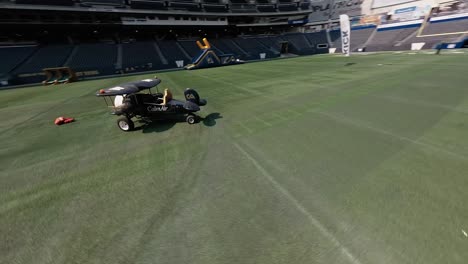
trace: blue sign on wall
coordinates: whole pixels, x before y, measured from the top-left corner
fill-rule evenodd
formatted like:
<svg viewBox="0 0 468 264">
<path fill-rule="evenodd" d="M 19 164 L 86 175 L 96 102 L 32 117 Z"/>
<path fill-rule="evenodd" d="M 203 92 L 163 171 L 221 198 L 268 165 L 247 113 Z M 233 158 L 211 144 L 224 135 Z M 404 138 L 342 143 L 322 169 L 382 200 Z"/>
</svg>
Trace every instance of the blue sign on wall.
<svg viewBox="0 0 468 264">
<path fill-rule="evenodd" d="M 395 14 L 399 14 L 403 13 L 412 12 L 416 11 L 417 7 L 415 6 L 411 7 L 405 8 L 395 10 L 394 14 L 395 12 Z"/>
</svg>

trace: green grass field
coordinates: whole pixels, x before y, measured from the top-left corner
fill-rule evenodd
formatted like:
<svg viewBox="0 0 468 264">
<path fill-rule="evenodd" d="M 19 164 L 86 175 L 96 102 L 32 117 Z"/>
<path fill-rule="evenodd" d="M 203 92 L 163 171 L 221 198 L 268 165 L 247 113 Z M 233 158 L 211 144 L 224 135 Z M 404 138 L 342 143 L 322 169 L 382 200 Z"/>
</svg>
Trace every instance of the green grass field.
<svg viewBox="0 0 468 264">
<path fill-rule="evenodd" d="M 195 87 L 208 102 L 200 114 L 206 120 L 194 125 L 167 122 L 145 126 L 131 133 L 121 133 L 101 98 L 94 97 L 95 91 L 127 81 L 145 78 L 155 74 L 79 82 L 63 86 L 34 87 L 0 91 L 0 263 L 113 263 L 198 263 L 202 264 L 343 263 L 467 263 L 468 256 L 468 182 L 468 53 L 440 55 L 386 53 L 347 58 L 334 55 L 305 57 L 202 70 L 159 73 L 163 88 L 170 87 L 176 98 L 182 98 L 184 87 Z M 52 123 L 60 115 L 76 117 L 77 122 L 59 127 Z"/>
</svg>

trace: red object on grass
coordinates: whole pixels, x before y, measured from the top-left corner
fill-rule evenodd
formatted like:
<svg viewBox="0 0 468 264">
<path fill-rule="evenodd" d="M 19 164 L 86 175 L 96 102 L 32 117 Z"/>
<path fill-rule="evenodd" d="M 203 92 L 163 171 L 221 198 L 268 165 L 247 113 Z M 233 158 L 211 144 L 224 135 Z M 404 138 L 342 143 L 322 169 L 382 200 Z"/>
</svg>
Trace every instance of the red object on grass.
<svg viewBox="0 0 468 264">
<path fill-rule="evenodd" d="M 57 125 L 60 125 L 70 123 L 75 121 L 75 119 L 73 118 L 61 117 L 57 117 L 59 118 L 56 118 L 54 123 Z"/>
</svg>

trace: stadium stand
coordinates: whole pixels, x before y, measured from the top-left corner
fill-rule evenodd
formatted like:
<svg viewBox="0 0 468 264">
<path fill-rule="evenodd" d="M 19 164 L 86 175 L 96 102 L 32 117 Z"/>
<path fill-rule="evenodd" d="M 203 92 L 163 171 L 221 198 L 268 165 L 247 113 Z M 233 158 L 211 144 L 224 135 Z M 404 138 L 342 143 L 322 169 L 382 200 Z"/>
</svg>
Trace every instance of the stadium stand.
<svg viewBox="0 0 468 264">
<path fill-rule="evenodd" d="M 278 6 L 277 6 L 279 11 L 287 12 L 296 11 L 298 10 L 298 7 L 296 3 L 291 3 L 287 4 L 278 4 Z"/>
<path fill-rule="evenodd" d="M 2 61 L 0 64 L 0 76 L 8 73 L 15 69 L 19 65 L 27 59 L 38 47 L 32 46 L 26 46 L 24 47 L 0 47 L 0 57 Z"/>
<path fill-rule="evenodd" d="M 312 3 L 307 0 L 305 1 L 301 1 L 299 4 L 300 9 L 302 10 L 306 10 L 310 9 L 311 4 Z"/>
<path fill-rule="evenodd" d="M 123 0 L 81 0 L 80 5 L 85 6 L 90 6 L 101 5 L 108 6 L 121 7 L 125 7 L 125 1 Z"/>
<path fill-rule="evenodd" d="M 163 69 L 164 67 L 162 60 L 158 56 L 154 46 L 154 42 L 148 41 L 141 42 L 127 43 L 122 44 L 122 69 L 127 72 L 134 71 L 143 71 L 159 69 Z"/>
<path fill-rule="evenodd" d="M 254 4 L 234 4 L 234 3 L 230 5 L 230 9 L 232 12 L 241 13 L 253 13 L 257 12 L 257 6 Z"/>
<path fill-rule="evenodd" d="M 153 0 L 132 0 L 130 3 L 131 8 L 136 9 L 146 9 L 163 10 L 167 10 L 167 6 L 165 1 Z"/>
<path fill-rule="evenodd" d="M 264 45 L 264 46 L 269 48 L 269 50 L 275 54 L 279 55 L 281 50 L 281 46 L 280 43 L 281 39 L 279 37 L 275 36 L 265 36 L 261 37 L 258 37 L 256 38 L 258 42 Z"/>
<path fill-rule="evenodd" d="M 107 75 L 116 73 L 117 49 L 117 45 L 113 44 L 103 43 L 98 43 L 96 44 L 81 44 L 77 45 L 77 49 L 73 56 L 69 60 L 66 66 L 70 67 L 72 69 L 76 72 L 83 71 L 97 71 L 96 75 Z"/>
<path fill-rule="evenodd" d="M 41 5 L 55 5 L 68 6 L 72 6 L 76 3 L 75 2 L 74 0 L 43 0 L 39 1 L 35 0 L 16 0 L 16 4 L 22 4 Z"/>
<path fill-rule="evenodd" d="M 276 8 L 275 5 L 267 4 L 259 4 L 261 5 L 257 5 L 257 8 L 259 12 L 276 12 Z"/>
<path fill-rule="evenodd" d="M 426 25 L 422 33 L 422 35 L 438 34 L 444 33 L 457 32 L 463 32 L 468 31 L 468 18 L 464 19 L 447 21 L 432 21 L 426 24 Z"/>
<path fill-rule="evenodd" d="M 241 49 L 238 45 L 234 43 L 232 39 L 214 39 L 216 40 L 211 40 L 212 45 L 218 49 L 224 54 L 232 54 L 239 58 L 243 60 L 247 60 L 251 59 L 250 55 Z"/>
<path fill-rule="evenodd" d="M 227 5 L 207 4 L 203 4 L 203 7 L 206 12 L 227 12 L 228 10 Z"/>
<path fill-rule="evenodd" d="M 371 35 L 376 29 L 375 26 L 371 27 L 352 29 L 351 34 L 351 51 L 357 51 L 358 49 L 363 47 L 363 46 L 367 41 Z M 330 47 L 337 48 L 336 52 L 341 52 L 341 40 L 340 31 L 338 30 L 331 30 L 333 31 L 329 31 L 330 41 L 331 39 Z M 366 50 L 368 50 L 367 48 L 366 46 Z"/>
<path fill-rule="evenodd" d="M 173 0 L 168 2 L 168 5 L 171 9 L 176 10 L 181 10 L 192 11 L 196 12 L 201 10 L 201 7 L 199 3 L 196 3 L 190 0 Z"/>
<path fill-rule="evenodd" d="M 281 37 L 285 40 L 289 42 L 289 48 L 290 52 L 295 54 L 302 55 L 310 55 L 315 53 L 315 47 L 312 46 L 306 38 L 304 34 L 287 34 Z"/>
<path fill-rule="evenodd" d="M 179 43 L 186 52 L 192 57 L 196 56 L 200 51 L 200 50 L 196 44 L 195 40 L 178 40 Z"/>
<path fill-rule="evenodd" d="M 189 64 L 191 61 L 191 57 L 189 56 L 187 57 L 181 49 L 181 46 L 177 45 L 178 43 L 174 40 L 156 40 L 157 43 L 166 58 L 168 62 L 168 64 L 163 66 L 163 68 L 175 68 L 180 67 L 177 65 L 177 61 L 183 61 L 184 64 L 181 66 Z"/>
<path fill-rule="evenodd" d="M 59 67 L 63 66 L 63 65 L 72 51 L 73 47 L 72 45 L 47 45 L 39 48 L 33 55 L 29 57 L 27 61 L 17 68 L 14 72 L 18 74 L 29 73 L 34 73 L 41 72 L 43 68 Z"/>
<path fill-rule="evenodd" d="M 25 76 L 40 73 L 44 68 L 68 66 L 80 75 L 107 75 L 119 73 L 177 68 L 187 65 L 200 51 L 194 42 L 200 37 L 207 36 L 217 54 L 231 54 L 242 60 L 258 60 L 263 52 L 266 59 L 279 57 L 286 53 L 308 55 L 328 52 L 328 48 L 336 48 L 336 52 L 341 52 L 341 36 L 335 16 L 326 16 L 317 11 L 323 7 L 310 0 L 42 0 L 0 0 L 0 4 L 9 5 L 16 3 L 20 8 L 43 10 L 35 14 L 34 12 L 13 14 L 7 10 L 0 14 L 0 22 L 14 23 L 24 18 L 23 28 L 30 24 L 45 25 L 31 36 L 24 36 L 14 31 L 0 35 L 0 54 L 2 61 L 0 68 L 0 76 Z M 467 10 L 449 5 L 440 10 L 433 8 L 433 17 L 426 17 L 426 22 L 421 24 L 421 13 L 396 16 L 387 14 L 376 22 L 375 15 L 355 17 L 352 21 L 351 49 L 354 53 L 361 48 L 371 51 L 409 50 L 418 43 L 423 43 L 422 49 L 430 49 L 440 44 L 461 47 L 467 44 L 468 18 Z M 49 29 L 47 24 L 73 23 L 66 33 L 60 32 L 53 37 L 47 33 Z M 50 9 L 57 9 L 49 16 L 43 7 L 23 7 L 19 5 L 48 5 Z M 61 13 L 56 10 L 70 10 L 69 5 L 86 13 L 77 12 Z M 280 12 L 301 12 L 301 14 L 284 14 Z M 312 33 L 298 33 L 305 31 L 317 31 Z M 394 11 L 402 8 L 394 6 Z M 303 10 L 313 10 L 308 14 Z M 402 10 L 407 13 L 411 8 Z M 175 25 L 168 25 L 173 20 Z M 88 28 L 93 23 L 93 29 Z M 58 5 L 66 7 L 53 7 Z"/>
<path fill-rule="evenodd" d="M 370 42 L 366 47 L 366 51 L 376 51 L 395 50 L 399 50 L 401 46 L 396 46 L 399 42 L 404 40 L 413 34 L 418 30 L 418 27 L 414 27 L 410 28 L 399 28 L 383 30 L 377 30 L 375 35 Z"/>
<path fill-rule="evenodd" d="M 272 51 L 260 43 L 257 39 L 258 38 L 237 38 L 233 40 L 244 50 L 247 51 L 248 55 L 247 54 L 248 58 L 255 59 L 260 59 L 260 55 L 261 53 L 265 53 L 266 57 L 264 58 L 274 58 L 279 56 L 279 53 L 276 53 Z"/>
<path fill-rule="evenodd" d="M 316 45 L 323 44 L 328 44 L 327 36 L 326 35 L 326 31 L 322 31 L 318 32 L 304 34 L 313 47 L 316 47 Z"/>
<path fill-rule="evenodd" d="M 336 48 L 336 52 L 341 52 L 341 39 L 340 30 L 332 30 L 328 32 L 328 33 L 330 37 L 330 47 L 335 48 Z M 352 37 L 352 34 L 351 35 Z"/>
<path fill-rule="evenodd" d="M 357 29 L 352 30 L 351 35 L 351 50 L 354 51 L 358 51 L 358 49 L 363 48 L 363 46 L 367 41 L 371 35 L 376 29 L 376 26 L 371 26 L 373 27 L 369 27 Z"/>
</svg>

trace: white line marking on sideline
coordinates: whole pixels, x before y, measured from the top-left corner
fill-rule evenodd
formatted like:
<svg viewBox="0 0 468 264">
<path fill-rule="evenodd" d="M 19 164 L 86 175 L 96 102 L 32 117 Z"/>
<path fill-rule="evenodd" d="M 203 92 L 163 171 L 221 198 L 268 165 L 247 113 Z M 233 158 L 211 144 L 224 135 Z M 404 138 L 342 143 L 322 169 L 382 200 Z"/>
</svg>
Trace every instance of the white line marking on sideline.
<svg viewBox="0 0 468 264">
<path fill-rule="evenodd" d="M 319 111 L 314 110 L 310 110 L 310 112 L 320 114 L 328 117 L 335 120 L 343 123 L 347 123 L 354 126 L 363 128 L 393 137 L 398 139 L 402 141 L 406 141 L 411 143 L 442 152 L 448 155 L 465 160 L 467 161 L 468 157 L 442 148 L 432 145 L 415 140 L 402 136 L 398 135 L 386 130 L 370 126 L 358 120 L 354 120 L 340 115 L 335 115 L 330 113 Z"/>
<path fill-rule="evenodd" d="M 462 228 L 462 232 L 465 237 L 468 237 L 468 233 L 464 230 Z"/>
<path fill-rule="evenodd" d="M 248 160 L 250 160 L 253 164 L 272 185 L 286 198 L 304 215 L 306 216 L 313 226 L 314 226 L 337 247 L 341 250 L 342 253 L 349 259 L 351 263 L 356 264 L 362 264 L 346 247 L 342 245 L 334 235 L 322 224 L 297 200 L 278 182 L 259 164 L 255 158 L 254 158 L 247 152 L 237 143 L 232 143 Z"/>
</svg>

